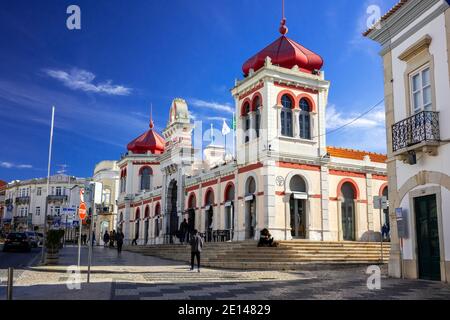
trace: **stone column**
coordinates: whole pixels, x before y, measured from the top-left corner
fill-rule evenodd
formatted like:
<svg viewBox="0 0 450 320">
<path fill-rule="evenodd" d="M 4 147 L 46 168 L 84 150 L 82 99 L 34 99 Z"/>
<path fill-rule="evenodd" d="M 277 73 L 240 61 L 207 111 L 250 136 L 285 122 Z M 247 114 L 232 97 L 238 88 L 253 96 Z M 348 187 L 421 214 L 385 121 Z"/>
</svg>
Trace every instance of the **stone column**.
<svg viewBox="0 0 450 320">
<path fill-rule="evenodd" d="M 321 188 L 321 202 L 322 224 L 322 241 L 331 241 L 330 225 L 329 220 L 329 168 L 326 166 L 321 166 L 320 178 Z"/>
<path fill-rule="evenodd" d="M 129 200 L 125 200 L 125 208 L 123 216 L 122 232 L 124 233 L 124 245 L 128 245 L 131 244 L 130 233 L 130 229 L 131 209 L 131 201 Z"/>
<path fill-rule="evenodd" d="M 300 113 L 300 109 L 296 108 L 295 107 L 292 111 L 293 131 L 293 137 L 295 138 L 299 138 L 300 136 L 299 117 Z"/>
<path fill-rule="evenodd" d="M 367 212 L 367 225 L 368 231 L 375 231 L 374 228 L 374 217 L 373 200 L 373 196 L 374 196 L 372 188 L 372 175 L 371 173 L 367 173 L 366 178 L 366 184 Z M 381 228 L 380 231 L 381 233 Z"/>
</svg>

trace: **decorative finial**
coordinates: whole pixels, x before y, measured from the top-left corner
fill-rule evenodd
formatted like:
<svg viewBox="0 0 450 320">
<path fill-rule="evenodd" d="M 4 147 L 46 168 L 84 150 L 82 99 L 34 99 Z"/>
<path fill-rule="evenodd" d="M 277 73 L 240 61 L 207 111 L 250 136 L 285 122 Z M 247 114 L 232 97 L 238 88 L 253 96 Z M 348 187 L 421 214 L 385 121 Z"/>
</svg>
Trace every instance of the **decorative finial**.
<svg viewBox="0 0 450 320">
<path fill-rule="evenodd" d="M 279 31 L 282 35 L 286 35 L 288 32 L 288 27 L 286 25 L 285 11 L 285 7 L 284 0 L 282 0 L 282 18 L 280 26 Z"/>
<path fill-rule="evenodd" d="M 153 129 L 154 127 L 154 125 L 152 113 L 152 103 L 151 105 L 151 110 L 150 121 L 149 125 L 150 129 Z"/>
</svg>

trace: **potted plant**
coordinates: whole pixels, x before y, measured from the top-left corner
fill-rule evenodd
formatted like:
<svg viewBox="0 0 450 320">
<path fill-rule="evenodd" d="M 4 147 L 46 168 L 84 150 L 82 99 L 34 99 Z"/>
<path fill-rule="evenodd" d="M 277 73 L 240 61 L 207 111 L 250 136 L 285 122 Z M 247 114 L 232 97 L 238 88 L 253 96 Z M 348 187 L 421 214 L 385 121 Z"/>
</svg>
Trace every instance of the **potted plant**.
<svg viewBox="0 0 450 320">
<path fill-rule="evenodd" d="M 50 264 L 53 265 L 58 263 L 59 254 L 59 250 L 61 247 L 61 241 L 64 235 L 64 230 L 50 230 L 47 232 L 46 239 L 46 264 Z"/>
</svg>

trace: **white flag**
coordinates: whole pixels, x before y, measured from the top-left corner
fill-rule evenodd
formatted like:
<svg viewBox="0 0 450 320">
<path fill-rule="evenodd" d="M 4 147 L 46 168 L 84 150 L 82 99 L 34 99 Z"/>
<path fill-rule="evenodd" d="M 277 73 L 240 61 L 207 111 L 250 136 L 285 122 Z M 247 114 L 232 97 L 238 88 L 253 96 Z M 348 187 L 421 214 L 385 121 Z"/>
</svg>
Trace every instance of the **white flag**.
<svg viewBox="0 0 450 320">
<path fill-rule="evenodd" d="M 222 133 L 224 136 L 228 135 L 231 131 L 230 127 L 227 124 L 225 120 L 223 120 L 223 124 Z"/>
</svg>

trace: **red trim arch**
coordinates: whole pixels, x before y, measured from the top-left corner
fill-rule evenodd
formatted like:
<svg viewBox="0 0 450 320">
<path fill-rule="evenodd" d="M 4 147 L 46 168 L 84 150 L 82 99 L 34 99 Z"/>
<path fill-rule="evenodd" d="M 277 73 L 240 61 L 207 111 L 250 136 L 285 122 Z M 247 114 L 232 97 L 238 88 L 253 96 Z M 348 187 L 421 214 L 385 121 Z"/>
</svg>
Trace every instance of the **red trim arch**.
<svg viewBox="0 0 450 320">
<path fill-rule="evenodd" d="M 283 90 L 278 94 L 277 99 L 277 104 L 278 106 L 282 106 L 282 101 L 281 101 L 283 96 L 285 95 L 289 95 L 293 102 L 293 109 L 295 109 L 297 105 L 297 101 L 296 97 L 293 93 L 292 91 L 288 90 Z"/>
<path fill-rule="evenodd" d="M 197 200 L 196 195 L 193 191 L 189 196 L 187 205 L 187 209 L 193 209 L 197 208 Z M 192 204 L 193 201 L 193 206 Z"/>
<path fill-rule="evenodd" d="M 153 171 L 151 167 L 149 166 L 142 166 L 139 171 L 139 175 L 142 175 L 142 171 L 147 168 L 150 169 L 150 175 L 153 175 Z"/>
<path fill-rule="evenodd" d="M 340 181 L 337 188 L 337 195 L 338 199 L 342 195 L 341 191 L 342 187 L 345 183 L 350 183 L 352 186 L 354 190 L 355 194 L 355 200 L 359 200 L 360 198 L 360 191 L 358 185 L 354 180 L 347 178 Z"/>
<path fill-rule="evenodd" d="M 233 182 L 228 182 L 228 183 L 225 188 L 224 195 L 224 201 L 225 203 L 228 199 L 227 200 L 227 195 L 228 191 L 232 188 L 235 188 L 235 186 Z M 230 200 L 233 201 L 234 201 L 234 199 Z"/>
<path fill-rule="evenodd" d="M 241 107 L 241 116 L 245 116 L 247 113 L 245 111 L 245 107 L 248 102 L 250 108 L 249 108 L 251 112 L 252 104 L 252 100 L 251 102 L 250 98 L 247 98 L 242 102 Z"/>
<path fill-rule="evenodd" d="M 204 206 L 209 205 L 213 205 L 215 204 L 215 200 L 214 189 L 213 191 L 212 187 L 209 187 L 205 193 L 204 204 Z M 212 194 L 212 203 L 207 204 L 207 200 L 208 200 L 210 194 Z"/>
<path fill-rule="evenodd" d="M 385 189 L 388 188 L 388 183 L 384 183 L 380 188 L 379 192 L 379 196 L 382 196 Z"/>
<path fill-rule="evenodd" d="M 138 207 L 135 211 L 135 221 L 139 220 L 140 218 L 140 208 Z"/>
<path fill-rule="evenodd" d="M 255 102 L 257 97 L 259 97 L 260 103 L 260 108 L 261 110 L 263 106 L 262 101 L 263 101 L 262 96 L 260 92 L 256 92 L 253 96 L 251 102 L 251 111 L 256 111 Z"/>
<path fill-rule="evenodd" d="M 317 108 L 313 98 L 310 95 L 303 93 L 298 96 L 297 97 L 297 102 L 295 107 L 298 109 L 300 108 L 300 103 L 301 99 L 305 99 L 307 100 L 309 104 L 311 109 L 310 112 L 317 112 Z"/>
<path fill-rule="evenodd" d="M 149 218 L 150 216 L 150 209 L 148 205 L 146 205 L 145 210 L 145 215 L 144 213 L 145 218 Z"/>
<path fill-rule="evenodd" d="M 161 215 L 161 206 L 159 202 L 157 202 L 155 206 L 154 213 L 154 217 L 159 216 L 157 215 Z"/>
</svg>

